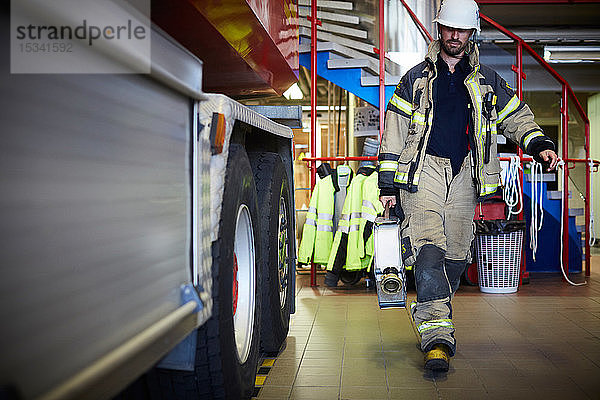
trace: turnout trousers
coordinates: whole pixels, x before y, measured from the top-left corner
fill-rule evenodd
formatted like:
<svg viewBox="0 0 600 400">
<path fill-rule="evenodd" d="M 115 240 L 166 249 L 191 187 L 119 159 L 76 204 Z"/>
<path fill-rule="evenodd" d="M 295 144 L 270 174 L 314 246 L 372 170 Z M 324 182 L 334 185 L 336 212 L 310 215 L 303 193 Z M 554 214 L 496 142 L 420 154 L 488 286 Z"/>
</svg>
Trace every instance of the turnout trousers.
<svg viewBox="0 0 600 400">
<path fill-rule="evenodd" d="M 451 300 L 459 285 L 461 276 L 465 269 L 474 235 L 473 228 L 473 220 L 476 203 L 476 192 L 471 175 L 470 156 L 466 157 L 458 174 L 454 177 L 449 159 L 426 155 L 418 186 L 418 192 L 412 193 L 400 189 L 399 198 L 405 217 L 401 225 L 402 255 L 406 265 L 413 265 L 417 295 L 417 301 L 411 305 L 411 314 L 421 337 L 421 350 L 427 352 L 436 344 L 446 344 L 450 350 L 450 355 L 454 355 L 456 348 L 452 318 Z"/>
</svg>

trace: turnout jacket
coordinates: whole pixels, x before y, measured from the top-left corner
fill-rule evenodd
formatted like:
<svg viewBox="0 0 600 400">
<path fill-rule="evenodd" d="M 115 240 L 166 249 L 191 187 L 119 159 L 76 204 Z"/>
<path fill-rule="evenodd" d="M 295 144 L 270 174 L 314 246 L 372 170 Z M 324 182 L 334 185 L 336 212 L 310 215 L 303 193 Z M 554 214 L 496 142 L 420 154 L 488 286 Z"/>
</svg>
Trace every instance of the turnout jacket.
<svg viewBox="0 0 600 400">
<path fill-rule="evenodd" d="M 548 149 L 554 149 L 554 143 L 544 135 L 540 127 L 535 123 L 533 114 L 528 106 L 520 100 L 506 82 L 492 69 L 479 63 L 479 51 L 473 42 L 469 42 L 465 54 L 472 69 L 464 81 L 469 95 L 471 115 L 468 129 L 473 180 L 480 198 L 492 195 L 499 189 L 501 168 L 497 155 L 497 134 L 501 133 L 539 161 L 539 152 Z M 436 60 L 440 51 L 440 42 L 436 40 L 430 44 L 425 60 L 411 69 L 403 76 L 387 106 L 384 131 L 378 157 L 380 162 L 379 185 L 382 195 L 394 195 L 399 188 L 413 192 L 417 191 L 424 158 L 433 123 L 434 109 L 433 84 L 437 76 Z"/>
</svg>

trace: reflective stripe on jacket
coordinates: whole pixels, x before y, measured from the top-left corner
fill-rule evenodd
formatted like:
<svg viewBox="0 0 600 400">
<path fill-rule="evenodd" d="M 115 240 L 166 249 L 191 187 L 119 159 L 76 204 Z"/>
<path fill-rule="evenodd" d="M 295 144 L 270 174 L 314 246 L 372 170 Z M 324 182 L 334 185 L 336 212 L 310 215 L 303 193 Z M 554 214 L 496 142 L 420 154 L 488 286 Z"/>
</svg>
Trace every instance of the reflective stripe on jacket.
<svg viewBox="0 0 600 400">
<path fill-rule="evenodd" d="M 335 201 L 334 200 L 334 194 L 335 190 L 331 174 L 316 182 L 311 198 L 303 230 L 299 251 L 298 262 L 308 264 L 311 260 L 318 264 L 327 264 L 333 239 L 333 218 Z"/>
<path fill-rule="evenodd" d="M 515 93 L 501 77 L 489 67 L 479 64 L 478 48 L 470 41 L 467 52 L 472 70 L 464 82 L 470 97 L 471 121 L 469 129 L 472 167 L 479 197 L 485 197 L 493 194 L 499 189 L 501 168 L 497 155 L 497 134 L 500 133 L 519 145 L 528 154 L 538 141 L 550 141 L 535 122 L 533 114 L 527 105 L 519 100 Z M 435 62 L 440 51 L 439 40 L 431 43 L 425 60 L 408 71 L 397 86 L 386 110 L 385 128 L 379 152 L 380 167 L 379 186 L 387 195 L 390 189 L 401 188 L 413 192 L 417 190 L 421 171 L 433 120 L 433 83 L 437 75 Z M 493 106 L 489 112 L 484 106 L 484 100 L 489 92 L 495 95 Z M 484 162 L 486 152 L 489 152 L 489 162 Z M 488 125 L 490 130 L 489 141 L 486 133 Z"/>
</svg>

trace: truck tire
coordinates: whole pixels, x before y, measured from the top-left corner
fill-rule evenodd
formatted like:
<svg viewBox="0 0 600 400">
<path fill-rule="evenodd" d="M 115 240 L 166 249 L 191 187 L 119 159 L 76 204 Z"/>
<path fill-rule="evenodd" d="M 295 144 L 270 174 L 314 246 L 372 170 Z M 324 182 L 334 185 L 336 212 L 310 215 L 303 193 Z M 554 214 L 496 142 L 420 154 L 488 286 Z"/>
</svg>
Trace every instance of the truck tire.
<svg viewBox="0 0 600 400">
<path fill-rule="evenodd" d="M 260 274 L 265 277 L 265 284 L 262 288 L 261 293 L 263 311 L 261 327 L 261 349 L 266 352 L 278 352 L 288 333 L 291 305 L 293 297 L 291 281 L 294 270 L 291 241 L 295 238 L 292 223 L 292 207 L 289 182 L 282 160 L 278 154 L 266 152 L 250 153 L 250 159 L 253 169 L 257 190 L 260 218 L 260 230 L 264 235 L 261 247 L 263 258 L 260 264 Z"/>
<path fill-rule="evenodd" d="M 212 291 L 213 305 L 211 318 L 198 329 L 195 369 L 191 372 L 157 369 L 162 398 L 175 399 L 195 398 L 204 399 L 249 399 L 253 394 L 259 354 L 261 301 L 259 290 L 261 285 L 258 267 L 260 256 L 260 233 L 258 227 L 258 209 L 254 179 L 248 157 L 242 146 L 232 144 L 229 151 L 219 228 L 219 237 L 212 245 Z"/>
</svg>

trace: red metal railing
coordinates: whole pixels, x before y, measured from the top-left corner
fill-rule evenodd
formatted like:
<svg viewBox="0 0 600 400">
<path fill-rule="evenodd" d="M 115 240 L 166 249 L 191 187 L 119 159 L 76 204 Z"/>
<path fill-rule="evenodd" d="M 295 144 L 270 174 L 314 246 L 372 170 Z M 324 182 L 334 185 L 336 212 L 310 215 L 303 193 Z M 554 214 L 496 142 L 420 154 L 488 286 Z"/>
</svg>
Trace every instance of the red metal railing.
<svg viewBox="0 0 600 400">
<path fill-rule="evenodd" d="M 548 72 L 562 85 L 561 112 L 562 140 L 562 147 L 561 151 L 563 160 L 568 160 L 568 100 L 571 98 L 585 125 L 585 145 L 586 159 L 583 161 L 586 165 L 586 191 L 584 204 L 585 210 L 585 224 L 586 232 L 585 255 L 585 275 L 589 277 L 591 270 L 590 248 L 589 241 L 590 209 L 590 166 L 588 160 L 590 159 L 589 138 L 589 120 L 568 82 L 526 43 L 518 36 L 485 15 L 479 14 L 482 19 L 507 36 L 516 42 L 517 46 L 517 64 L 513 69 L 517 75 L 517 95 L 522 101 L 522 81 L 525 77 L 523 69 L 522 53 L 523 48 Z M 563 218 L 563 264 L 568 275 L 568 240 L 569 242 L 568 218 Z M 569 168 L 565 168 L 563 186 L 563 191 L 568 194 L 568 188 Z M 564 215 L 568 215 L 568 196 L 565 196 L 564 206 L 562 211 Z"/>
<path fill-rule="evenodd" d="M 519 37 L 487 16 L 479 14 L 482 19 L 507 36 L 515 41 L 517 46 L 516 64 L 513 69 L 517 76 L 516 85 L 518 98 L 522 101 L 522 81 L 526 78 L 523 68 L 523 48 L 562 85 L 562 102 L 561 106 L 562 134 L 562 159 L 566 162 L 583 162 L 586 166 L 585 225 L 586 232 L 585 255 L 585 275 L 590 276 L 590 248 L 589 241 L 590 211 L 590 173 L 589 134 L 589 120 L 586 114 L 567 81 L 557 72 L 526 43 Z M 345 161 L 376 160 L 378 157 L 316 157 L 316 41 L 317 31 L 316 26 L 321 24 L 316 17 L 316 0 L 312 0 L 311 9 L 311 67 L 311 156 L 302 159 L 310 164 L 311 174 L 311 193 L 316 181 L 316 161 Z M 585 125 L 585 143 L 586 159 L 568 159 L 568 101 L 571 97 Z M 385 59 L 384 0 L 379 0 L 379 74 L 379 97 L 380 105 L 379 136 L 381 140 L 384 126 L 385 94 Z M 477 0 L 481 4 L 560 4 L 583 3 L 600 3 L 600 1 L 589 0 Z M 563 264 L 568 275 L 568 243 L 569 237 L 568 218 L 563 218 Z M 433 41 L 433 38 L 404 0 L 400 0 L 426 41 Z M 565 165 L 563 191 L 568 194 L 568 176 L 569 166 Z M 316 267 L 314 262 L 311 266 L 311 286 L 316 286 Z M 523 156 L 522 150 L 518 148 L 518 154 L 522 163 L 531 159 Z M 568 215 L 568 196 L 565 196 L 564 207 L 562 212 Z M 525 274 L 525 257 L 522 257 L 522 270 Z M 522 168 L 519 177 L 522 188 L 523 177 Z M 600 163 L 593 160 L 596 169 Z M 523 210 L 518 217 L 523 220 Z"/>
</svg>

